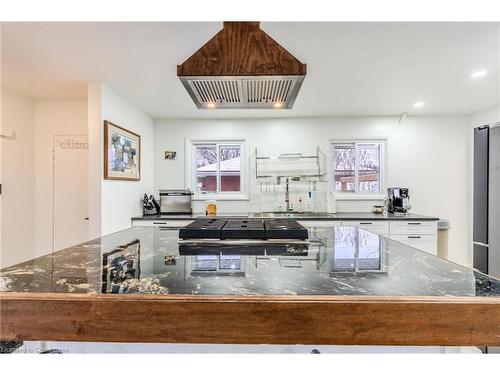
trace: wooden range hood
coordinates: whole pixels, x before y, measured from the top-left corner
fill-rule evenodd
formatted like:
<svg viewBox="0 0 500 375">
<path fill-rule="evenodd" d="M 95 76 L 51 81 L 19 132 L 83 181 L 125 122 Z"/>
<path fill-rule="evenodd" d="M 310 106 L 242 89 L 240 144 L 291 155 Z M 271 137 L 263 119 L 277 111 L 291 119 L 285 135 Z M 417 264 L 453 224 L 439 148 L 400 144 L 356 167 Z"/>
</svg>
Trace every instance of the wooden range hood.
<svg viewBox="0 0 500 375">
<path fill-rule="evenodd" d="M 222 30 L 218 33 L 183 63 L 177 66 L 177 74 L 184 86 L 199 109 L 288 109 L 292 108 L 306 74 L 306 64 L 302 63 L 262 30 L 259 22 L 224 22 Z"/>
</svg>

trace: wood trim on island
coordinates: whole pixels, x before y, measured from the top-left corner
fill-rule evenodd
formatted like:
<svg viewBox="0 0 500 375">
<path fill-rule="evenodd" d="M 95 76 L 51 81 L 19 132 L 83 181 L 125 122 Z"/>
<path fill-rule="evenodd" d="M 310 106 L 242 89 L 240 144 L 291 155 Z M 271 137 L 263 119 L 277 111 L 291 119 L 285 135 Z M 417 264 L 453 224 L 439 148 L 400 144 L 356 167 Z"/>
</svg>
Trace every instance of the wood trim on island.
<svg viewBox="0 0 500 375">
<path fill-rule="evenodd" d="M 39 293 L 0 293 L 0 340 L 24 341 L 28 340 L 59 341 L 170 343 L 266 344 L 373 345 L 500 346 L 500 297 L 439 297 L 355 296 L 203 296 L 181 295 L 118 295 Z"/>
</svg>

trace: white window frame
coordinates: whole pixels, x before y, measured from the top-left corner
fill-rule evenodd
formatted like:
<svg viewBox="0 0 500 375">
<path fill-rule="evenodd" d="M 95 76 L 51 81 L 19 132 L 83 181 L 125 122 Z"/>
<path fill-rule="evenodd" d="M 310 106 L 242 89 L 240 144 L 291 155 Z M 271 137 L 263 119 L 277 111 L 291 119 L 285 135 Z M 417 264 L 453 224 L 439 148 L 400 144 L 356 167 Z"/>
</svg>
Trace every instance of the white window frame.
<svg viewBox="0 0 500 375">
<path fill-rule="evenodd" d="M 248 143 L 246 139 L 238 138 L 185 138 L 185 156 L 186 154 L 185 176 L 186 188 L 193 190 L 193 200 L 203 201 L 208 199 L 241 201 L 242 200 L 249 200 L 249 172 Z M 218 193 L 198 192 L 196 188 L 196 169 L 195 146 L 202 144 L 217 144 L 217 146 L 224 145 L 240 145 L 241 149 L 240 163 L 240 175 L 241 181 L 240 188 L 241 192 L 222 192 Z M 218 178 L 217 184 L 220 183 Z"/>
<path fill-rule="evenodd" d="M 361 139 L 330 139 L 329 144 L 329 162 L 330 166 L 328 169 L 328 173 L 330 173 L 330 190 L 335 196 L 337 200 L 380 200 L 386 198 L 387 182 L 387 138 L 376 138 L 372 139 L 368 138 L 363 138 Z M 347 144 L 380 143 L 380 192 L 339 192 L 335 191 L 334 160 L 335 155 L 334 152 L 334 145 L 343 143 Z M 356 160 L 355 177 L 357 174 L 357 158 Z"/>
</svg>

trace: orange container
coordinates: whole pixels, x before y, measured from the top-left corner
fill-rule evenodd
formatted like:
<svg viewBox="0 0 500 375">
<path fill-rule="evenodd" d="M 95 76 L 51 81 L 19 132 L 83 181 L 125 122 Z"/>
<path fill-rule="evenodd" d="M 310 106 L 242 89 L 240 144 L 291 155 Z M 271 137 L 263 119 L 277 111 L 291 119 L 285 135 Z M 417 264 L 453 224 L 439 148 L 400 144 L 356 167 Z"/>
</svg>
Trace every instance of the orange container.
<svg viewBox="0 0 500 375">
<path fill-rule="evenodd" d="M 206 211 L 206 215 L 209 216 L 216 216 L 217 214 L 217 205 L 215 200 L 212 200 L 207 202 Z"/>
</svg>

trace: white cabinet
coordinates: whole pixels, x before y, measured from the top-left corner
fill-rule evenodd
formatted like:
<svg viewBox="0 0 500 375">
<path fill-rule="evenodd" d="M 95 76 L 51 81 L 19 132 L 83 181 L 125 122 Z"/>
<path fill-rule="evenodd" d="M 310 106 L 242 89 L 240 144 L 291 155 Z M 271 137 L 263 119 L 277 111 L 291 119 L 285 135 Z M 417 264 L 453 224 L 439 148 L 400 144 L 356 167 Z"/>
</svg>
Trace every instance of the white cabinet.
<svg viewBox="0 0 500 375">
<path fill-rule="evenodd" d="M 340 223 L 344 226 L 356 226 L 366 230 L 383 236 L 387 236 L 391 239 L 405 244 L 412 247 L 422 250 L 437 256 L 437 221 L 392 220 L 365 220 L 359 221 L 349 220 L 345 220 Z"/>
<path fill-rule="evenodd" d="M 170 220 L 157 219 L 159 220 L 132 220 L 132 226 L 151 226 L 167 228 L 180 228 L 193 222 L 193 220 L 174 220 L 168 219 Z"/>
<path fill-rule="evenodd" d="M 407 245 L 427 252 L 434 255 L 437 255 L 437 236 L 435 235 L 423 234 L 419 235 L 413 234 L 407 235 L 399 234 L 394 235 L 390 235 L 390 239 L 400 242 Z"/>
<path fill-rule="evenodd" d="M 390 239 L 394 240 L 427 252 L 433 255 L 437 255 L 437 221 L 408 221 L 399 220 L 395 221 L 391 221 L 389 227 Z"/>
<path fill-rule="evenodd" d="M 389 225 L 388 221 L 377 220 L 369 221 L 371 220 L 355 221 L 351 220 L 342 221 L 342 226 L 356 226 L 366 230 L 380 235 L 387 236 L 389 235 Z"/>
<path fill-rule="evenodd" d="M 399 220 L 395 221 L 390 221 L 390 235 L 401 234 L 436 234 L 437 230 L 437 221 L 406 221 Z"/>
</svg>

